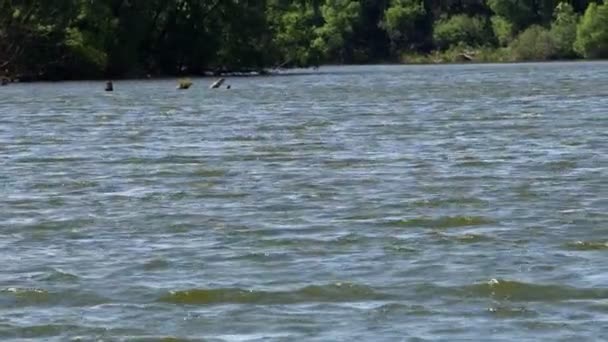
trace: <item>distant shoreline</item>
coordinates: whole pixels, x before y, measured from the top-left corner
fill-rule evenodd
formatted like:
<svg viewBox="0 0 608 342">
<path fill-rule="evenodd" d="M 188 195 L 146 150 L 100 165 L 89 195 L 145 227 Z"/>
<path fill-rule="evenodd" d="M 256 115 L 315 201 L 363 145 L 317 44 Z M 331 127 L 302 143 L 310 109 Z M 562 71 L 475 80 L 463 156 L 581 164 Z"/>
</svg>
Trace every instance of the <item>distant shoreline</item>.
<svg viewBox="0 0 608 342">
<path fill-rule="evenodd" d="M 17 77 L 13 79 L 8 78 L 9 84 L 40 83 L 52 83 L 88 81 L 92 82 L 97 81 L 105 81 L 109 80 L 116 81 L 177 80 L 184 78 L 197 78 L 204 79 L 231 78 L 268 77 L 295 76 L 304 74 L 311 75 L 317 74 L 322 75 L 325 68 L 346 67 L 401 66 L 435 66 L 458 65 L 510 65 L 533 64 L 553 64 L 562 63 L 566 64 L 608 62 L 608 59 L 571 59 L 567 60 L 511 61 L 449 61 L 435 62 L 428 60 L 424 61 L 407 63 L 397 62 L 392 63 L 388 62 L 357 64 L 327 64 L 317 67 L 297 68 L 268 69 L 261 72 L 233 72 L 219 73 L 207 72 L 198 74 L 170 75 L 148 75 L 116 77 L 82 78 L 50 79 L 41 78 L 39 79 L 30 78 L 20 79 Z"/>
</svg>

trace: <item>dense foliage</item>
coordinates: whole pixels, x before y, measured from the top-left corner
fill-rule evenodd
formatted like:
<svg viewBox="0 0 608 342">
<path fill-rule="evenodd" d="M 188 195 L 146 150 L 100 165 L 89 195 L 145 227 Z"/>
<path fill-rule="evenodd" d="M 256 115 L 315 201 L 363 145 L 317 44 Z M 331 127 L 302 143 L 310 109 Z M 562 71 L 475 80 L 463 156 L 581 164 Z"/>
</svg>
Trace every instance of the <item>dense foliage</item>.
<svg viewBox="0 0 608 342">
<path fill-rule="evenodd" d="M 224 0 L 0 0 L 0 74 L 38 79 L 51 78 L 125 77 L 147 75 L 199 74 L 205 72 L 260 70 L 268 68 L 318 65 L 324 63 L 363 63 L 404 61 L 406 56 L 433 56 L 428 60 L 451 61 L 461 54 L 481 60 L 535 60 L 577 58 L 608 58 L 608 5 L 601 0 Z"/>
</svg>

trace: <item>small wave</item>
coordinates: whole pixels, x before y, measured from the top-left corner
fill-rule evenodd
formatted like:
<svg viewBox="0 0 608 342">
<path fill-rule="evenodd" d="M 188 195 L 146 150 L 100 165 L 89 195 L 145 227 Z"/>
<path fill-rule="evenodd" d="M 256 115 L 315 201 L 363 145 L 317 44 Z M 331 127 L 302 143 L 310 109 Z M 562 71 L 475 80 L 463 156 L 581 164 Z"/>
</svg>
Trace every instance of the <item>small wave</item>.
<svg viewBox="0 0 608 342">
<path fill-rule="evenodd" d="M 549 162 L 542 164 L 541 169 L 543 170 L 547 170 L 553 172 L 560 172 L 569 170 L 574 169 L 577 167 L 577 163 L 574 161 L 564 160 L 560 160 L 562 161 L 555 161 Z"/>
<path fill-rule="evenodd" d="M 259 239 L 258 242 L 265 247 L 285 247 L 294 246 L 302 248 L 315 247 L 324 247 L 329 248 L 360 245 L 372 239 L 363 235 L 355 234 L 348 234 L 342 236 L 325 239 L 319 238 L 275 238 Z"/>
<path fill-rule="evenodd" d="M 226 258 L 227 260 L 238 261 L 242 261 L 257 262 L 264 263 L 274 261 L 285 261 L 291 259 L 292 255 L 288 253 L 272 252 L 253 252 Z"/>
<path fill-rule="evenodd" d="M 16 288 L 12 287 L 0 290 L 0 303 L 4 304 L 3 306 L 7 304 L 15 306 L 20 306 L 35 305 L 44 304 L 50 301 L 50 296 L 49 292 L 43 289 L 35 288 Z"/>
<path fill-rule="evenodd" d="M 101 163 L 105 164 L 134 165 L 163 165 L 167 164 L 174 165 L 201 164 L 204 162 L 199 156 L 191 155 L 169 155 L 171 156 L 155 157 L 132 157 L 121 159 L 113 159 L 105 160 Z"/>
<path fill-rule="evenodd" d="M 336 283 L 329 285 L 323 285 L 309 286 L 292 291 L 274 291 L 276 292 L 265 291 L 245 290 L 236 288 L 214 289 L 197 289 L 178 291 L 172 291 L 158 299 L 162 302 L 177 304 L 198 305 L 229 304 L 258 304 L 263 305 L 305 303 L 314 302 L 350 302 L 361 301 L 382 300 L 390 298 L 389 295 L 380 293 L 369 287 L 350 283 Z"/>
<path fill-rule="evenodd" d="M 480 160 L 469 160 L 465 161 L 459 162 L 455 164 L 456 167 L 467 168 L 488 168 L 494 165 L 494 163 Z"/>
<path fill-rule="evenodd" d="M 446 238 L 447 238 L 451 241 L 464 244 L 483 242 L 490 241 L 492 240 L 492 238 L 485 235 L 477 234 L 462 234 L 464 235 L 446 236 Z"/>
<path fill-rule="evenodd" d="M 385 246 L 384 249 L 387 253 L 400 254 L 412 254 L 417 253 L 420 251 L 410 246 L 412 245 L 396 244 L 390 244 L 392 245 Z"/>
<path fill-rule="evenodd" d="M 76 327 L 72 326 L 62 325 L 56 325 L 51 324 L 47 325 L 39 325 L 23 327 L 14 327 L 9 325 L 4 329 L 0 331 L 0 337 L 7 338 L 15 338 L 15 337 L 27 339 L 40 338 L 45 338 L 59 336 L 67 331 L 72 330 L 73 332 Z"/>
<path fill-rule="evenodd" d="M 448 216 L 446 217 L 441 217 L 436 219 L 426 218 L 417 218 L 405 220 L 396 220 L 387 222 L 386 224 L 391 226 L 420 228 L 451 228 L 486 225 L 496 223 L 491 219 L 479 216 Z"/>
<path fill-rule="evenodd" d="M 270 138 L 260 135 L 236 135 L 234 136 L 228 136 L 222 139 L 223 141 L 234 142 L 243 142 L 262 141 L 268 141 L 269 139 Z"/>
<path fill-rule="evenodd" d="M 476 284 L 459 288 L 458 292 L 462 295 L 476 297 L 488 297 L 499 300 L 518 301 L 556 301 L 579 300 L 602 299 L 608 299 L 608 289 L 600 288 L 577 288 L 559 285 L 547 285 L 533 284 L 515 281 L 493 279 L 487 282 Z"/>
<path fill-rule="evenodd" d="M 41 231 L 67 231 L 71 230 L 78 229 L 88 226 L 94 223 L 94 220 L 90 218 L 75 218 L 71 219 L 62 219 L 43 221 L 29 222 L 19 227 L 24 230 Z"/>
<path fill-rule="evenodd" d="M 539 314 L 535 311 L 522 306 L 515 307 L 503 305 L 499 305 L 488 308 L 488 313 L 496 317 L 501 318 L 528 317 L 527 318 L 533 317 L 537 317 Z"/>
<path fill-rule="evenodd" d="M 53 269 L 52 271 L 45 273 L 39 277 L 38 278 L 39 280 L 48 282 L 59 283 L 70 283 L 78 281 L 79 277 L 75 275 L 65 272 L 58 270 Z"/>
<path fill-rule="evenodd" d="M 101 304 L 107 302 L 107 300 L 94 294 L 82 293 L 75 291 L 68 290 L 61 292 L 51 292 L 47 290 L 38 288 L 23 288 L 9 287 L 11 288 L 0 289 L 0 305 L 7 307 L 47 306 L 52 305 L 57 305 L 81 307 Z"/>
<path fill-rule="evenodd" d="M 591 251 L 604 250 L 608 250 L 608 242 L 602 241 L 575 241 L 577 242 L 573 242 L 565 244 L 565 248 L 572 250 L 583 251 Z"/>
<path fill-rule="evenodd" d="M 144 334 L 144 331 L 132 328 L 131 329 L 95 327 L 82 325 L 65 324 L 44 324 L 42 325 L 16 326 L 12 325 L 0 326 L 0 339 L 5 340 L 17 338 L 20 339 L 37 340 L 70 341 L 79 341 L 102 340 L 92 337 L 113 336 L 132 336 L 135 334 Z M 165 340 L 160 338 L 156 339 L 147 338 L 140 341 L 182 341 L 180 340 Z M 134 339 L 130 338 L 127 340 L 131 341 Z"/>
<path fill-rule="evenodd" d="M 128 341 L 133 342 L 188 342 L 199 341 L 197 340 L 193 340 L 185 339 L 174 337 L 166 337 L 144 336 L 129 336 L 129 337 Z M 211 341 L 209 340 L 204 340 L 207 341 Z"/>
<path fill-rule="evenodd" d="M 420 305 L 416 305 L 412 306 L 404 304 L 398 303 L 388 303 L 376 308 L 372 310 L 373 313 L 381 316 L 398 315 L 421 316 L 427 316 L 434 315 L 432 311 Z"/>
<path fill-rule="evenodd" d="M 167 269 L 170 265 L 170 264 L 167 260 L 163 259 L 153 259 L 143 264 L 142 267 L 144 270 L 149 271 L 162 270 Z"/>
<path fill-rule="evenodd" d="M 452 206 L 467 206 L 480 207 L 487 206 L 487 202 L 478 198 L 470 197 L 455 197 L 453 198 L 437 198 L 421 200 L 414 202 L 413 205 L 417 207 L 423 207 L 434 208 Z"/>
<path fill-rule="evenodd" d="M 20 163 L 54 163 L 52 164 L 68 162 L 69 163 L 73 163 L 84 162 L 89 159 L 82 157 L 73 157 L 65 156 L 63 157 L 25 157 L 17 159 L 15 162 Z"/>
<path fill-rule="evenodd" d="M 370 159 L 354 158 L 347 158 L 343 159 L 324 160 L 322 163 L 331 169 L 339 169 L 355 167 L 363 167 L 372 165 L 376 164 L 376 161 Z"/>
<path fill-rule="evenodd" d="M 203 168 L 196 170 L 194 173 L 195 176 L 207 178 L 212 177 L 223 177 L 227 174 L 226 170 L 218 169 L 210 169 Z"/>
</svg>

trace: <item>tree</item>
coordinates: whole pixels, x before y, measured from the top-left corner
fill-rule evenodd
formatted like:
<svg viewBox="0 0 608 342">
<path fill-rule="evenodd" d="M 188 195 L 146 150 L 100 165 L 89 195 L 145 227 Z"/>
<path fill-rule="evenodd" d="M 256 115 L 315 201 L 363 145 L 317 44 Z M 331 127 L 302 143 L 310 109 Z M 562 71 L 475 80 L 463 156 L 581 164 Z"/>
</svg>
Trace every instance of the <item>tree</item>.
<svg viewBox="0 0 608 342">
<path fill-rule="evenodd" d="M 572 58 L 576 57 L 576 53 L 574 50 L 574 44 L 576 40 L 576 33 L 579 16 L 575 13 L 573 8 L 569 3 L 561 2 L 556 8 L 554 14 L 555 19 L 551 26 L 550 33 L 555 44 L 557 56 L 561 58 Z"/>
<path fill-rule="evenodd" d="M 483 45 L 487 43 L 491 42 L 492 36 L 489 26 L 486 20 L 480 17 L 473 17 L 461 14 L 437 21 L 434 28 L 433 37 L 437 47 L 441 49 L 446 49 L 454 45 L 463 44 L 474 47 Z"/>
<path fill-rule="evenodd" d="M 380 24 L 382 28 L 384 28 L 391 40 L 394 49 L 406 46 L 407 43 L 410 43 L 415 33 L 417 25 L 426 13 L 423 3 L 418 0 L 392 0 L 389 8 L 386 9 L 384 13 L 384 19 Z"/>
<path fill-rule="evenodd" d="M 0 13 L 0 69 L 7 69 L 9 73 L 32 76 L 45 74 L 59 65 L 66 56 L 67 51 L 65 43 L 66 39 L 66 33 L 75 15 L 75 9 L 69 0 L 54 1 L 46 0 L 44 1 L 22 1 L 16 2 L 4 1 Z M 43 59 L 46 63 L 36 63 Z"/>
<path fill-rule="evenodd" d="M 593 3 L 591 3 L 587 9 L 578 26 L 576 35 L 575 50 L 586 58 L 604 58 L 608 57 L 608 4 L 600 5 Z"/>
<path fill-rule="evenodd" d="M 505 19 L 509 22 L 513 24 L 513 28 L 518 32 L 533 24 L 541 24 L 541 25 L 549 23 L 551 20 L 556 0 L 488 0 L 488 6 L 495 14 Z"/>
<path fill-rule="evenodd" d="M 507 46 L 513 40 L 515 31 L 513 24 L 503 17 L 499 16 L 492 16 L 491 19 L 492 28 L 495 36 L 500 46 Z"/>
<path fill-rule="evenodd" d="M 330 60 L 344 62 L 348 60 L 348 53 L 352 51 L 352 41 L 349 39 L 352 38 L 353 28 L 360 15 L 361 2 L 354 0 L 326 0 L 325 4 L 321 6 L 321 11 L 324 21 L 324 25 L 316 29 L 317 37 L 313 43 L 313 47 L 323 52 L 324 56 Z"/>
<path fill-rule="evenodd" d="M 0 74 L 23 79 L 56 79 L 110 77 L 136 77 L 148 74 L 159 75 L 197 74 L 212 72 L 260 70 L 269 67 L 318 65 L 324 63 L 361 63 L 394 60 L 406 54 L 428 61 L 428 55 L 436 50 L 446 50 L 431 55 L 438 60 L 449 60 L 450 46 L 477 48 L 481 60 L 503 60 L 511 54 L 518 59 L 571 58 L 579 57 L 592 58 L 608 57 L 608 8 L 601 0 L 239 0 L 0 0 Z"/>
<path fill-rule="evenodd" d="M 272 35 L 267 21 L 265 0 L 253 1 L 227 1 L 223 0 L 222 9 L 215 17 L 220 21 L 219 29 L 221 42 L 215 52 L 216 56 L 214 61 L 217 66 L 229 70 L 248 69 L 259 70 L 273 62 L 273 56 L 268 52 L 272 51 Z M 197 61 L 190 61 L 194 65 Z"/>
<path fill-rule="evenodd" d="M 275 7 L 270 9 L 270 19 L 274 36 L 274 44 L 280 56 L 278 57 L 281 65 L 296 66 L 307 66 L 312 64 L 317 65 L 320 63 L 320 52 L 312 46 L 315 37 L 315 28 L 316 16 L 314 8 L 310 5 L 297 3 L 283 8 Z"/>
<path fill-rule="evenodd" d="M 531 0 L 488 0 L 488 6 L 495 14 L 504 20 L 512 24 L 516 32 L 527 26 L 534 21 L 535 14 L 531 5 L 530 7 Z"/>
<path fill-rule="evenodd" d="M 353 62 L 358 63 L 385 61 L 390 59 L 392 45 L 387 33 L 381 24 L 384 18 L 384 12 L 389 6 L 390 0 L 365 0 L 361 2 L 360 18 L 357 21 L 353 31 L 353 56 Z"/>
</svg>

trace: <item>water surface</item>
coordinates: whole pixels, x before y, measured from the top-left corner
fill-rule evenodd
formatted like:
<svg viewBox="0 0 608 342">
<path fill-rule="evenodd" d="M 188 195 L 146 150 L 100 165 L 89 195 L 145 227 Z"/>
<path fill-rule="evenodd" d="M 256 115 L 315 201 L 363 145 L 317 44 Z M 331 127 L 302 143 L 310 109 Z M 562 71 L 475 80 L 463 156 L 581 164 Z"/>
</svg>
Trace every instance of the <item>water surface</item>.
<svg viewBox="0 0 608 342">
<path fill-rule="evenodd" d="M 608 63 L 557 63 L 553 64 L 341 67 L 279 77 L 229 79 L 232 90 L 208 90 L 209 79 L 196 79 L 190 91 L 177 91 L 173 80 L 115 82 L 115 93 L 103 93 L 103 82 L 16 84 L 0 90 L 0 340 L 88 341 L 294 341 L 557 340 L 608 340 Z"/>
</svg>

